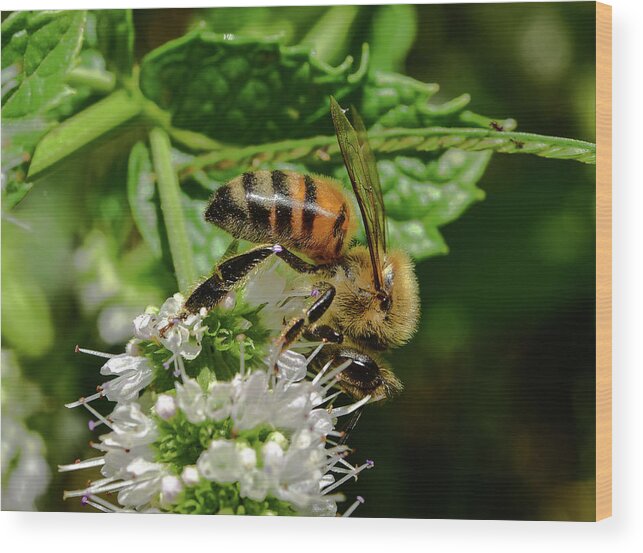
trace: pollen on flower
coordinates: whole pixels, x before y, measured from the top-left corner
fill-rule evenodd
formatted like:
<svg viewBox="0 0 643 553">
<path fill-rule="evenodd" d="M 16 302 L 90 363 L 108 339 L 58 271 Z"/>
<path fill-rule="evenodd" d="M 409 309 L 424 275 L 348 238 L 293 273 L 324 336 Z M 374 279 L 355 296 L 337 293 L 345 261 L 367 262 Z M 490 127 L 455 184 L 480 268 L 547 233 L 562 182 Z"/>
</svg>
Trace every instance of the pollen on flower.
<svg viewBox="0 0 643 553">
<path fill-rule="evenodd" d="M 108 377 L 96 393 L 68 404 L 67 408 L 84 407 L 92 417 L 88 424 L 90 431 L 105 429 L 90 445 L 98 454 L 88 459 L 59 467 L 60 472 L 99 468 L 103 477 L 87 484 L 84 488 L 65 492 L 65 498 L 80 498 L 82 503 L 104 512 L 150 512 L 262 514 L 336 516 L 340 487 L 374 465 L 370 459 L 359 466 L 349 463 L 345 432 L 335 428 L 339 418 L 348 415 L 369 401 L 370 397 L 338 405 L 341 391 L 333 389 L 347 363 L 335 366 L 330 362 L 313 378 L 310 364 L 324 345 L 308 346 L 308 356 L 290 349 L 281 354 L 270 349 L 271 333 L 265 323 L 285 302 L 283 297 L 270 299 L 270 310 L 265 303 L 255 305 L 239 293 L 233 304 L 209 312 L 179 317 L 184 298 L 177 293 L 158 309 L 149 309 L 134 320 L 134 335 L 125 353 L 115 355 L 76 347 L 76 351 L 104 358 L 101 374 Z M 91 405 L 102 396 L 116 405 L 107 417 Z M 280 289 L 292 299 L 305 297 L 284 285 Z M 348 517 L 363 500 L 359 499 L 343 513 Z M 255 288 L 250 296 L 267 297 Z M 273 284 L 277 275 L 274 270 L 268 276 Z"/>
</svg>

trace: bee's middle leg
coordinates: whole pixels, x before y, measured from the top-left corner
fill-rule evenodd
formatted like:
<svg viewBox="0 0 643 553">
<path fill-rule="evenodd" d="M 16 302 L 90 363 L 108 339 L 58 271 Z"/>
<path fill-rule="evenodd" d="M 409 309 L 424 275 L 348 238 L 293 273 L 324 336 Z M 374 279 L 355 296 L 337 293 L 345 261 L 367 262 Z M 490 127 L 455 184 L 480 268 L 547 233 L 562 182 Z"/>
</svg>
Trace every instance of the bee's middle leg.
<svg viewBox="0 0 643 553">
<path fill-rule="evenodd" d="M 311 306 L 305 310 L 300 317 L 293 318 L 284 328 L 280 336 L 276 342 L 276 358 L 301 336 L 304 332 L 309 336 L 319 338 L 326 341 L 331 341 L 337 343 L 341 343 L 343 336 L 326 325 L 314 326 L 317 321 L 324 315 L 331 305 L 334 299 L 336 291 L 334 286 L 328 283 L 322 283 L 319 287 L 319 295 Z"/>
</svg>

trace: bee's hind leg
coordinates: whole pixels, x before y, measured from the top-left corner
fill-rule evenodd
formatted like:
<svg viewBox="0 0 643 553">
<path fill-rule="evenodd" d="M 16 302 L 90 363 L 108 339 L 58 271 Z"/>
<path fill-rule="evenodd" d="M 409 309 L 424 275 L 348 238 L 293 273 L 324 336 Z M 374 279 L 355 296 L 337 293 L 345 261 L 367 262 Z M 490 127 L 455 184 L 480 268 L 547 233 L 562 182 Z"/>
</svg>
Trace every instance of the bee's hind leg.
<svg viewBox="0 0 643 553">
<path fill-rule="evenodd" d="M 184 313 L 196 313 L 202 308 L 211 309 L 217 304 L 258 265 L 272 255 L 276 255 L 284 261 L 295 270 L 301 273 L 313 273 L 327 270 L 327 266 L 310 264 L 296 256 L 279 244 L 261 246 L 240 254 L 227 258 L 216 267 L 212 276 L 203 282 L 193 291 L 184 304 Z"/>
<path fill-rule="evenodd" d="M 319 285 L 316 289 L 318 293 L 314 303 L 302 313 L 302 316 L 294 318 L 285 326 L 281 334 L 275 343 L 275 365 L 278 357 L 284 351 L 301 336 L 305 333 L 327 341 L 333 341 L 339 344 L 343 339 L 342 335 L 324 324 L 317 327 L 312 326 L 324 315 L 333 302 L 336 292 L 335 288 L 331 284 L 324 282 Z"/>
<path fill-rule="evenodd" d="M 218 303 L 241 281 L 259 264 L 272 255 L 281 252 L 281 246 L 262 246 L 226 259 L 216 267 L 212 276 L 203 282 L 193 291 L 184 304 L 184 310 L 189 313 L 196 313 L 202 308 L 211 309 Z"/>
</svg>

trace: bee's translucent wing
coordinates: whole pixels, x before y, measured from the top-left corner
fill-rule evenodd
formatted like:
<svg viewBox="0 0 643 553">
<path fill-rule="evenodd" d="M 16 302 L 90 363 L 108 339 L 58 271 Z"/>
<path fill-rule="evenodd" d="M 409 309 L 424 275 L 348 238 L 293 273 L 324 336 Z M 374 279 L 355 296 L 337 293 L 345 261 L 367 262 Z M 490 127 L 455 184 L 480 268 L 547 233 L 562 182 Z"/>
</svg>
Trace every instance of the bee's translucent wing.
<svg viewBox="0 0 643 553">
<path fill-rule="evenodd" d="M 369 145 L 363 121 L 353 107 L 352 114 L 354 126 L 350 123 L 343 111 L 335 99 L 331 97 L 331 113 L 339 145 L 357 200 L 364 224 L 373 270 L 374 283 L 377 291 L 382 290 L 382 259 L 386 250 L 385 214 L 381 187 L 373 154 Z"/>
</svg>

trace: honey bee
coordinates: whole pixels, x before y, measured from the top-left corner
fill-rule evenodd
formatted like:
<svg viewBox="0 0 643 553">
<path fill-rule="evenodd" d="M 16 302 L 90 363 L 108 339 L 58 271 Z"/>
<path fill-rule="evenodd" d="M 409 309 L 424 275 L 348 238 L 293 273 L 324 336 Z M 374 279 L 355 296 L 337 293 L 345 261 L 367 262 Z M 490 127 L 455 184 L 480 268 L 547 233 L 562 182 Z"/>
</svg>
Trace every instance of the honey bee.
<svg viewBox="0 0 643 553">
<path fill-rule="evenodd" d="M 390 397 L 402 389 L 402 384 L 381 357 L 380 352 L 405 344 L 416 331 L 419 315 L 418 285 L 412 261 L 403 250 L 387 250 L 385 212 L 381 188 L 374 159 L 361 118 L 353 110 L 353 125 L 335 99 L 330 97 L 331 113 L 339 145 L 358 205 L 365 231 L 367 246 L 353 244 L 358 222 L 355 211 L 341 184 L 327 177 L 278 170 L 246 172 L 218 189 L 211 198 L 205 214 L 206 220 L 229 232 L 232 236 L 262 245 L 223 261 L 216 268 L 212 276 L 199 285 L 186 300 L 184 310 L 193 312 L 214 307 L 258 265 L 275 254 L 297 272 L 309 275 L 313 292 L 310 306 L 285 325 L 276 343 L 277 353 L 283 352 L 300 337 L 328 342 L 315 359 L 318 368 L 329 361 L 349 364 L 339 376 L 339 386 L 346 393 L 357 399 Z M 293 252 L 311 259 L 311 263 Z"/>
</svg>

